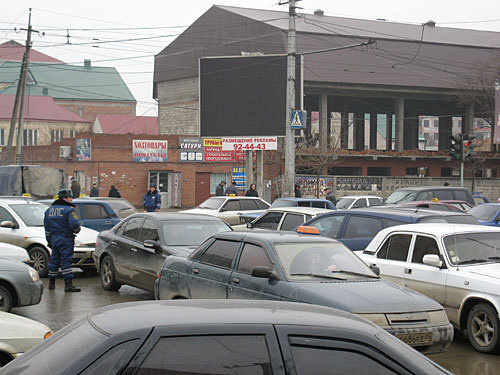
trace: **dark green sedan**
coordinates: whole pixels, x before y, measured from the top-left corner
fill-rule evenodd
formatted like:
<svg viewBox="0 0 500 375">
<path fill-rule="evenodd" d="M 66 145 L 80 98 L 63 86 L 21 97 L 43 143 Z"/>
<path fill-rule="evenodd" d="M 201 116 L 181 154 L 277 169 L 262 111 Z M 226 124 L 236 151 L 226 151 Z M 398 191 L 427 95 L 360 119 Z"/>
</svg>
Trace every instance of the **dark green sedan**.
<svg viewBox="0 0 500 375">
<path fill-rule="evenodd" d="M 427 297 L 403 287 L 382 279 L 342 243 L 325 237 L 301 235 L 294 233 L 258 232 L 226 232 L 217 234 L 200 245 L 189 257 L 171 256 L 167 258 L 155 286 L 155 298 L 160 299 L 263 299 L 298 302 L 327 306 L 354 313 L 369 320 L 390 332 L 403 341 L 425 353 L 445 352 L 453 338 L 453 330 L 441 305 Z"/>
</svg>

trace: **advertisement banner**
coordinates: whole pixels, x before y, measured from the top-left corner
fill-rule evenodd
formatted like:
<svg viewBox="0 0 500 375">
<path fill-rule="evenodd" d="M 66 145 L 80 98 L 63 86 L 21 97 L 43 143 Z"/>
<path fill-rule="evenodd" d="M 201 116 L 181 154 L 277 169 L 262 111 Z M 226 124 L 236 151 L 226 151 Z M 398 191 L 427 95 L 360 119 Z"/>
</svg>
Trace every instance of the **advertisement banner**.
<svg viewBox="0 0 500 375">
<path fill-rule="evenodd" d="M 500 83 L 497 82 L 495 85 L 495 114 L 493 128 L 494 129 L 493 142 L 495 144 L 500 144 Z"/>
<path fill-rule="evenodd" d="M 246 190 L 246 171 L 245 167 L 233 167 L 232 170 L 232 179 L 235 183 L 236 187 L 238 191 L 242 191 Z"/>
<path fill-rule="evenodd" d="M 132 162 L 166 162 L 168 157 L 168 141 L 164 140 L 133 140 L 133 149 Z"/>
<path fill-rule="evenodd" d="M 179 161 L 184 162 L 244 162 L 246 159 L 246 154 L 245 150 L 223 150 L 221 138 L 204 138 L 188 137 L 190 138 L 179 137 Z M 253 158 L 255 162 L 256 159 L 256 154 L 254 153 Z"/>
<path fill-rule="evenodd" d="M 179 161 L 204 161 L 204 153 L 203 142 L 201 138 L 179 138 Z"/>
<path fill-rule="evenodd" d="M 76 150 L 75 157 L 77 161 L 90 161 L 91 159 L 91 139 L 77 139 L 75 140 L 76 144 Z"/>
<path fill-rule="evenodd" d="M 240 151 L 241 150 L 245 151 L 250 150 L 277 150 L 277 137 L 222 137 L 222 149 L 227 151 L 234 150 Z"/>
</svg>

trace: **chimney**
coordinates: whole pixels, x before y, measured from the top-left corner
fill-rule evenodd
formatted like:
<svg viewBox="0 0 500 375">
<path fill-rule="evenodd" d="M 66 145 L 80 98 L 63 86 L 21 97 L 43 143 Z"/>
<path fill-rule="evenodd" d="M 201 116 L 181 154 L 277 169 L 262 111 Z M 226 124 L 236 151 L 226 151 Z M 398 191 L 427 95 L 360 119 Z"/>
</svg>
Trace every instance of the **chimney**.
<svg viewBox="0 0 500 375">
<path fill-rule="evenodd" d="M 320 9 L 316 9 L 314 12 L 314 15 L 317 16 L 324 16 L 324 11 Z"/>
<path fill-rule="evenodd" d="M 87 69 L 91 69 L 91 60 L 89 59 L 85 59 L 84 62 L 84 68 Z"/>
<path fill-rule="evenodd" d="M 424 25 L 426 26 L 433 27 L 437 26 L 436 25 L 436 22 L 432 20 L 427 21 Z"/>
<path fill-rule="evenodd" d="M 47 96 L 48 96 L 48 89 L 47 87 L 43 87 L 42 90 L 42 95 Z"/>
</svg>

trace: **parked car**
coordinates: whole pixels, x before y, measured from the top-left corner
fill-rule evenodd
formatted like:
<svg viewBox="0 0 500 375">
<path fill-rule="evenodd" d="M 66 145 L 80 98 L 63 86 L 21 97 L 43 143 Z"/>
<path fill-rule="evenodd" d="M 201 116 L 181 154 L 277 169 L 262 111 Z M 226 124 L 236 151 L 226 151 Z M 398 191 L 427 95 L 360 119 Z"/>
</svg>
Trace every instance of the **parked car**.
<svg viewBox="0 0 500 375">
<path fill-rule="evenodd" d="M 312 232 L 308 229 L 303 227 L 314 227 L 312 233 L 336 239 L 343 243 L 352 250 L 364 250 L 369 243 L 378 232 L 384 228 L 396 225 L 427 222 L 444 222 L 470 224 L 480 224 L 473 216 L 463 213 L 456 213 L 440 211 L 434 211 L 423 209 L 416 210 L 405 208 L 395 208 L 387 206 L 378 206 L 378 207 L 358 209 L 342 210 L 327 213 L 312 219 L 304 223 L 302 227 L 295 230 L 304 233 Z"/>
<path fill-rule="evenodd" d="M 467 212 L 476 218 L 482 225 L 495 226 L 500 226 L 500 203 L 485 203 L 474 207 Z"/>
<path fill-rule="evenodd" d="M 417 209 L 422 208 L 433 210 L 441 211 L 454 212 L 463 212 L 467 211 L 463 209 L 461 204 L 469 205 L 464 201 L 439 201 L 414 201 L 405 203 L 397 204 L 391 207 L 397 208 L 401 207 L 408 208 L 412 207 Z M 460 202 L 458 203 L 449 203 L 447 202 Z M 472 206 L 468 206 L 469 208 Z"/>
<path fill-rule="evenodd" d="M 235 225 L 240 224 L 240 215 L 253 212 L 261 212 L 269 208 L 269 203 L 258 197 L 229 197 L 218 196 L 209 198 L 194 209 L 184 210 L 179 212 L 194 214 L 203 214 L 217 217 L 225 221 L 230 225 Z"/>
<path fill-rule="evenodd" d="M 47 338 L 51 336 L 52 332 L 50 328 L 43 324 L 28 318 L 5 312 L 0 312 L 0 367 L 4 366 L 11 361 L 20 356 L 29 349 L 43 342 Z"/>
<path fill-rule="evenodd" d="M 0 200 L 0 242 L 8 243 L 19 246 L 27 250 L 30 257 L 34 263 L 33 266 L 42 277 L 47 275 L 48 271 L 48 264 L 51 250 L 47 246 L 43 224 L 44 216 L 47 206 L 36 202 L 17 199 L 6 198 Z M 75 251 L 73 259 L 73 265 L 80 268 L 89 269 L 94 268 L 94 263 L 92 257 L 98 232 L 88 228 L 83 227 L 75 239 Z"/>
<path fill-rule="evenodd" d="M 364 373 L 376 375 L 387 374 L 423 374 L 446 375 L 450 373 L 428 358 L 409 347 L 368 321 L 338 310 L 313 305 L 267 301 L 250 301 L 188 300 L 184 301 L 149 301 L 114 305 L 96 310 L 83 319 L 68 326 L 40 345 L 12 362 L 4 368 L 2 375 L 25 375 L 35 373 L 41 375 L 63 373 L 67 375 L 86 374 L 205 374 L 261 374 L 265 375 L 306 374 L 325 374 L 342 364 L 343 373 L 355 374 Z"/>
<path fill-rule="evenodd" d="M 135 213 L 138 213 L 138 210 L 127 200 L 123 198 L 103 197 L 89 197 L 88 199 L 106 202 L 120 218 L 125 218 Z"/>
<path fill-rule="evenodd" d="M 472 195 L 475 202 L 475 205 L 477 205 L 485 203 L 490 203 L 488 199 L 488 198 L 481 194 L 481 192 L 472 192 Z"/>
<path fill-rule="evenodd" d="M 335 210 L 336 208 L 334 204 L 329 200 L 325 199 L 313 198 L 298 198 L 290 197 L 288 198 L 278 198 L 270 205 L 269 209 L 279 208 L 296 207 L 305 207 L 327 209 Z M 265 212 L 267 212 L 265 210 L 243 213 L 240 217 L 240 223 L 244 224 L 248 223 L 252 221 L 261 215 Z"/>
<path fill-rule="evenodd" d="M 377 324 L 405 342 L 427 353 L 445 351 L 452 340 L 453 330 L 441 306 L 429 298 L 405 288 L 383 280 L 340 242 L 320 236 L 305 236 L 287 232 L 235 232 L 219 233 L 204 243 L 188 257 L 171 256 L 166 260 L 156 285 L 155 296 L 159 299 L 189 298 L 275 300 L 299 302 L 327 306 L 354 313 Z"/>
<path fill-rule="evenodd" d="M 0 257 L 6 258 L 14 260 L 20 261 L 29 265 L 31 265 L 34 263 L 30 259 L 28 253 L 24 248 L 6 243 L 0 242 Z"/>
<path fill-rule="evenodd" d="M 107 290 L 118 290 L 122 284 L 131 285 L 149 291 L 153 291 L 156 278 L 166 257 L 172 254 L 181 254 L 186 257 L 200 244 L 211 236 L 223 231 L 230 231 L 231 227 L 221 220 L 212 216 L 175 213 L 143 213 L 131 215 L 127 218 L 110 230 L 101 232 L 96 240 L 96 248 L 93 254 L 95 264 L 100 276 L 102 287 Z"/>
<path fill-rule="evenodd" d="M 345 209 L 360 208 L 373 206 L 377 206 L 383 204 L 383 198 L 376 196 L 364 195 L 366 196 L 345 196 L 340 198 L 336 203 L 336 209 Z"/>
<path fill-rule="evenodd" d="M 39 275 L 35 269 L 19 261 L 0 257 L 0 311 L 8 312 L 14 307 L 18 307 L 38 304 L 40 302 L 43 290 L 43 285 L 39 278 Z"/>
<path fill-rule="evenodd" d="M 81 225 L 99 232 L 111 228 L 118 223 L 121 219 L 111 206 L 107 202 L 84 198 L 75 199 L 71 202 L 75 207 L 76 214 Z M 37 202 L 50 206 L 55 200 L 41 200 Z"/>
<path fill-rule="evenodd" d="M 409 187 L 397 189 L 388 196 L 384 201 L 385 205 L 403 203 L 414 201 L 431 201 L 435 198 L 440 201 L 445 200 L 457 200 L 466 201 L 472 205 L 476 205 L 474 199 L 469 189 L 461 187 L 427 186 L 423 187 Z"/>
<path fill-rule="evenodd" d="M 383 277 L 396 283 L 405 286 L 430 297 L 443 305 L 450 321 L 457 329 L 466 330 L 470 342 L 477 351 L 488 353 L 498 352 L 500 348 L 499 326 L 500 296 L 500 229 L 474 225 L 436 224 L 421 224 L 396 226 L 382 230 L 372 241 L 360 256 L 368 264 L 378 267 Z"/>
<path fill-rule="evenodd" d="M 250 223 L 233 226 L 233 230 L 245 230 L 249 229 L 264 230 L 290 231 L 301 225 L 306 221 L 318 215 L 328 212 L 328 210 L 321 208 L 297 207 L 285 207 L 283 208 L 275 208 L 267 210 L 260 216 L 251 222 Z"/>
</svg>

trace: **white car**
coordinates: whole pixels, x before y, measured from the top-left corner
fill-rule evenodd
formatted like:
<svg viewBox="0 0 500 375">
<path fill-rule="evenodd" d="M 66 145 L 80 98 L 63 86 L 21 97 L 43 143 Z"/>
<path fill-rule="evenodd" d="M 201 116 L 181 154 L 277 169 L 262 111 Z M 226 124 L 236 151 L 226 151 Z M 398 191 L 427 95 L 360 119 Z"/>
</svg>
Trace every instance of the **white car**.
<svg viewBox="0 0 500 375">
<path fill-rule="evenodd" d="M 185 213 L 204 214 L 218 217 L 226 222 L 230 225 L 236 225 L 240 224 L 239 216 L 245 213 L 249 213 L 257 211 L 267 210 L 270 205 L 262 199 L 258 197 L 248 197 L 238 196 L 234 197 L 224 196 L 215 196 L 207 199 L 196 208 L 182 211 L 179 211 Z"/>
<path fill-rule="evenodd" d="M 301 225 L 306 221 L 318 215 L 332 211 L 329 209 L 302 207 L 285 207 L 281 208 L 272 208 L 267 211 L 250 223 L 233 226 L 233 230 L 244 230 L 248 229 L 265 230 L 290 231 Z"/>
<path fill-rule="evenodd" d="M 51 329 L 45 325 L 36 321 L 17 315 L 5 312 L 0 312 L 0 368 L 9 362 L 25 352 L 32 347 L 37 345 L 52 335 Z"/>
<path fill-rule="evenodd" d="M 18 246 L 13 245 L 5 243 L 0 243 L 0 257 L 3 257 L 20 261 L 27 264 L 33 263 L 30 260 L 27 250 Z"/>
<path fill-rule="evenodd" d="M 358 254 L 368 265 L 379 267 L 381 276 L 386 279 L 414 290 L 432 298 L 443 306 L 450 321 L 457 329 L 466 330 L 471 345 L 479 352 L 492 353 L 500 350 L 500 322 L 499 318 L 500 306 L 500 228 L 460 224 L 431 223 L 427 224 L 413 224 L 389 227 L 380 231 L 374 238 L 365 250 Z"/>
<path fill-rule="evenodd" d="M 33 266 L 43 278 L 48 272 L 48 264 L 51 250 L 47 246 L 43 224 L 44 216 L 47 206 L 32 201 L 15 198 L 0 198 L 0 241 L 21 247 L 27 250 L 30 257 L 33 262 Z M 94 268 L 94 264 L 92 254 L 94 250 L 98 232 L 88 228 L 82 227 L 75 239 L 75 251 L 73 259 L 73 265 L 77 267 L 88 268 Z"/>
<path fill-rule="evenodd" d="M 383 204 L 383 199 L 377 196 L 363 195 L 357 195 L 355 196 L 345 196 L 339 199 L 336 203 L 336 208 L 339 209 L 364 208 L 362 207 L 377 206 Z"/>
</svg>

